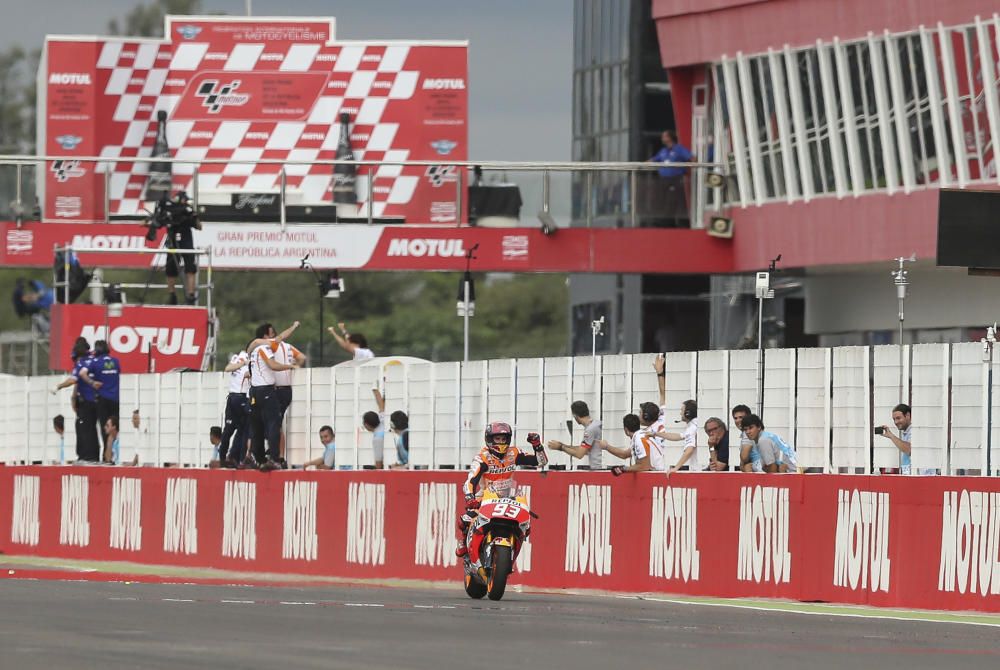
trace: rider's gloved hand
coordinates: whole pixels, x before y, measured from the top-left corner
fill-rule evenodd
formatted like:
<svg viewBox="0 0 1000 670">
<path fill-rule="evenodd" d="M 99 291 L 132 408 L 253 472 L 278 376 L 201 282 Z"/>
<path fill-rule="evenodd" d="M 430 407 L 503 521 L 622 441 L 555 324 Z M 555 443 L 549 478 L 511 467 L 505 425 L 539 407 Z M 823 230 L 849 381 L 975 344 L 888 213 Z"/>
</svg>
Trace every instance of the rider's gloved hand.
<svg viewBox="0 0 1000 670">
<path fill-rule="evenodd" d="M 527 440 L 530 445 L 536 450 L 541 449 L 541 440 L 539 434 L 532 432 L 527 435 Z"/>
<path fill-rule="evenodd" d="M 465 507 L 467 511 L 474 511 L 480 509 L 481 502 L 473 495 L 466 495 L 465 500 Z"/>
<path fill-rule="evenodd" d="M 616 465 L 610 469 L 612 475 L 616 477 L 622 475 L 625 471 L 624 466 Z"/>
</svg>

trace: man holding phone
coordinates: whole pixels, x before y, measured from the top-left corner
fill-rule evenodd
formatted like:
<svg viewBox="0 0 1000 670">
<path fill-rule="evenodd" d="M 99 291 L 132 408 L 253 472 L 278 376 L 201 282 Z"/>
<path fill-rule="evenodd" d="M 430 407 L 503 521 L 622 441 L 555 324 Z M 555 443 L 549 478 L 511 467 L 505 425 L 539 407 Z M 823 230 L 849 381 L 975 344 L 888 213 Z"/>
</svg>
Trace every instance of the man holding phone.
<svg viewBox="0 0 1000 670">
<path fill-rule="evenodd" d="M 904 403 L 900 403 L 892 409 L 892 418 L 895 426 L 900 432 L 899 437 L 895 436 L 889 427 L 884 425 L 873 428 L 875 433 L 889 439 L 900 452 L 900 474 L 907 475 L 912 474 L 911 461 L 911 407 Z"/>
</svg>

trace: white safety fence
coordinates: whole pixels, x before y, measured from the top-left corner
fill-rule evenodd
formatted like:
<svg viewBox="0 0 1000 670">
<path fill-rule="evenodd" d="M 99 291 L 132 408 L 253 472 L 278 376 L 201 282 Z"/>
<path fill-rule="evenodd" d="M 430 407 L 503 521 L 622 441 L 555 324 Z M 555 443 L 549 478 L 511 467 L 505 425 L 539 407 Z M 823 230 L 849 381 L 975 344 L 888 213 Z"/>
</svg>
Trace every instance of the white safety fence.
<svg viewBox="0 0 1000 670">
<path fill-rule="evenodd" d="M 481 444 L 483 427 L 489 420 L 505 420 L 515 425 L 519 445 L 530 431 L 541 432 L 543 439 L 579 443 L 582 427 L 567 428 L 571 401 L 583 399 L 603 422 L 605 439 L 617 446 L 627 446 L 620 418 L 643 402 L 659 398 L 651 354 L 519 359 L 359 367 L 304 369 L 293 372 L 293 400 L 285 422 L 289 463 L 296 464 L 323 454 L 317 435 L 322 425 L 335 427 L 338 466 L 358 468 L 373 463 L 371 435 L 361 426 L 361 414 L 376 409 L 372 388 L 382 387 L 386 400 L 386 415 L 399 408 L 410 415 L 410 464 L 422 468 L 465 467 Z M 836 472 L 899 466 L 899 453 L 888 439 L 872 435 L 874 426 L 891 425 L 891 410 L 899 396 L 899 349 L 893 346 L 768 350 L 766 357 L 764 423 L 796 446 L 800 466 Z M 950 472 L 987 470 L 986 444 L 1000 441 L 996 425 L 988 442 L 988 403 L 993 403 L 993 415 L 1000 416 L 999 375 L 990 375 L 979 343 L 916 345 L 905 350 L 904 396 L 913 400 L 913 468 Z M 222 424 L 227 392 L 222 372 L 123 375 L 121 382 L 122 459 L 138 454 L 143 464 L 207 465 L 212 452 L 208 438 L 209 427 Z M 69 390 L 50 393 L 63 377 L 0 377 L 0 463 L 51 463 L 60 461 L 59 439 L 51 425 L 57 413 L 66 417 L 64 459 L 75 460 L 75 436 Z M 756 350 L 673 353 L 667 355 L 667 406 L 678 410 L 685 399 L 697 398 L 701 422 L 713 415 L 728 420 L 730 407 L 743 403 L 756 410 L 757 354 Z M 385 462 L 391 464 L 396 460 L 392 434 L 385 435 Z M 551 452 L 551 463 L 571 467 L 567 454 Z M 140 428 L 134 430 L 130 420 L 133 409 L 140 410 Z M 994 446 L 991 468 L 996 473 L 999 453 Z M 609 465 L 620 461 L 607 452 L 603 461 Z M 731 445 L 738 446 L 738 431 L 730 431 Z M 739 453 L 733 450 L 730 461 L 735 465 Z"/>
</svg>

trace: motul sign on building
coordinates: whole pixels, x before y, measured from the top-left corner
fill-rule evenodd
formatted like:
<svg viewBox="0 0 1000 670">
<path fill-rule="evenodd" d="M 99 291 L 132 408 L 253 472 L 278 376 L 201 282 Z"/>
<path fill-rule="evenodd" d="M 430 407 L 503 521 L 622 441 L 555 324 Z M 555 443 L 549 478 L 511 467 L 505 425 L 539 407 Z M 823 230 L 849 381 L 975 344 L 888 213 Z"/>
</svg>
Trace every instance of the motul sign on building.
<svg viewBox="0 0 1000 670">
<path fill-rule="evenodd" d="M 209 316 L 207 309 L 198 307 L 125 306 L 122 317 L 108 318 L 106 307 L 99 305 L 71 305 L 54 305 L 52 309 L 53 337 L 50 353 L 50 367 L 55 370 L 69 370 L 73 367 L 70 355 L 75 338 L 84 337 L 92 347 L 96 340 L 107 340 L 113 355 L 119 359 L 123 373 L 143 373 L 152 367 L 157 371 L 163 372 L 178 368 L 204 369 L 205 363 Z"/>
</svg>

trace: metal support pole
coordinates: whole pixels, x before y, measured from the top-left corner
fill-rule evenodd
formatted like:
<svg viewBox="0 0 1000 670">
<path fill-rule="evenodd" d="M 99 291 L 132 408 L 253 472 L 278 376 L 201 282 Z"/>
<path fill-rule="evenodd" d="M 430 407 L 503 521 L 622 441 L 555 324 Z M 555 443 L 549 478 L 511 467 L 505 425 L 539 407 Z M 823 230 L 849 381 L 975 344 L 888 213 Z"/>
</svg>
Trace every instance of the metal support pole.
<svg viewBox="0 0 1000 670">
<path fill-rule="evenodd" d="M 584 194 L 586 205 L 585 209 L 586 215 L 586 227 L 588 228 L 592 227 L 593 220 L 592 201 L 593 173 L 589 169 L 586 173 L 585 184 L 585 194 Z"/>
<path fill-rule="evenodd" d="M 287 224 L 286 203 L 286 195 L 287 179 L 285 169 L 283 166 L 279 173 L 280 195 L 279 193 L 280 207 L 280 221 L 282 233 L 286 231 Z"/>
<path fill-rule="evenodd" d="M 367 221 L 368 225 L 373 225 L 373 216 L 374 172 L 374 167 L 370 167 L 368 173 L 367 196 L 367 206 L 368 212 Z"/>
<path fill-rule="evenodd" d="M 542 176 L 542 211 L 548 212 L 550 208 L 550 173 L 548 170 L 544 170 Z"/>
<path fill-rule="evenodd" d="M 104 172 L 104 223 L 110 223 L 110 183 L 108 167 L 106 165 Z"/>
<path fill-rule="evenodd" d="M 192 176 L 192 197 L 193 207 L 196 213 L 199 212 L 199 179 L 200 175 L 199 166 L 195 165 Z"/>
<path fill-rule="evenodd" d="M 763 417 L 764 395 L 765 355 L 762 334 L 764 296 L 760 296 L 758 302 L 759 302 L 758 315 L 758 351 L 757 412 L 759 417 Z"/>
<path fill-rule="evenodd" d="M 897 292 L 898 308 L 898 324 L 899 372 L 898 403 L 906 402 L 907 399 L 903 397 L 904 389 L 905 362 L 904 357 L 904 304 L 909 283 L 907 270 L 903 267 L 905 262 L 913 262 L 917 259 L 913 253 L 909 258 L 900 257 L 895 259 L 898 263 L 898 268 L 891 272 Z"/>
<path fill-rule="evenodd" d="M 15 211 L 16 224 L 18 228 L 22 227 L 24 218 L 24 208 L 21 200 L 22 194 L 22 164 L 18 163 L 16 166 L 16 193 L 14 202 L 16 203 L 16 213 Z"/>
<path fill-rule="evenodd" d="M 470 317 L 469 313 L 470 309 L 470 287 L 469 282 L 467 279 L 463 282 L 464 286 L 464 313 L 463 317 L 464 327 L 464 352 L 463 361 L 468 364 L 469 358 L 469 341 Z"/>
<path fill-rule="evenodd" d="M 324 339 L 323 335 L 324 331 L 324 297 L 322 293 L 320 293 L 319 300 L 319 357 L 318 361 L 320 366 L 323 366 L 324 362 Z"/>
<path fill-rule="evenodd" d="M 456 170 L 456 223 L 458 226 L 462 226 L 463 194 L 463 187 L 464 181 L 463 177 L 464 173 L 463 168 L 459 167 Z"/>
<path fill-rule="evenodd" d="M 637 192 L 638 174 L 636 170 L 630 170 L 629 174 L 630 186 L 630 212 L 631 228 L 638 228 L 637 201 Z"/>
</svg>

